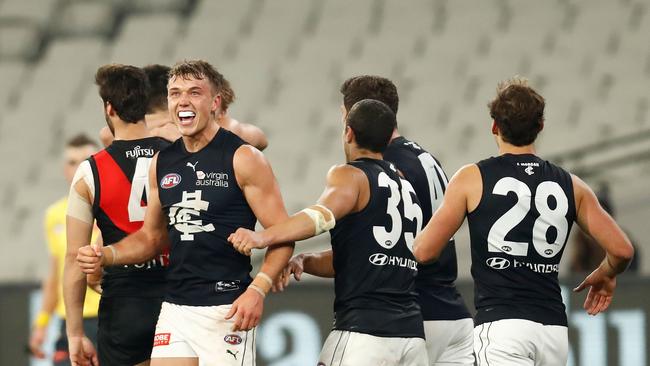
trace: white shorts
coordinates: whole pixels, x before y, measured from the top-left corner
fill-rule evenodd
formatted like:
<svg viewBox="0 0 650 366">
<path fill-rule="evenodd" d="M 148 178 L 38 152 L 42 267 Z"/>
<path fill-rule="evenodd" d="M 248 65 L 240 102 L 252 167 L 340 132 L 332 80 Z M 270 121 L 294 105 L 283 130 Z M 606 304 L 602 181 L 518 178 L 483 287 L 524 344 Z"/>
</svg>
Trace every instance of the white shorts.
<svg viewBox="0 0 650 366">
<path fill-rule="evenodd" d="M 474 324 L 471 318 L 446 321 L 424 321 L 424 327 L 426 338 L 426 345 L 429 358 L 429 365 L 442 366 L 474 366 L 473 334 Z"/>
<path fill-rule="evenodd" d="M 234 323 L 233 320 L 224 320 L 232 305 L 210 306 L 191 306 L 179 305 L 163 302 L 156 328 L 151 358 L 172 358 L 176 357 L 191 358 L 198 358 L 200 366 L 243 366 L 255 366 L 255 328 L 246 332 L 234 332 L 230 330 Z"/>
<path fill-rule="evenodd" d="M 317 366 L 359 366 L 363 365 L 382 366 L 395 366 L 399 365 L 420 366 L 427 366 L 427 360 L 426 348 L 424 339 L 420 338 L 379 337 L 366 334 L 347 331 L 332 330 L 323 346 Z"/>
<path fill-rule="evenodd" d="M 544 325 L 533 321 L 517 319 L 507 319 L 481 324 L 474 329 L 474 347 L 477 360 L 477 365 L 482 366 L 494 365 L 505 366 L 551 366 L 566 365 L 568 357 L 568 328 L 563 326 Z"/>
</svg>

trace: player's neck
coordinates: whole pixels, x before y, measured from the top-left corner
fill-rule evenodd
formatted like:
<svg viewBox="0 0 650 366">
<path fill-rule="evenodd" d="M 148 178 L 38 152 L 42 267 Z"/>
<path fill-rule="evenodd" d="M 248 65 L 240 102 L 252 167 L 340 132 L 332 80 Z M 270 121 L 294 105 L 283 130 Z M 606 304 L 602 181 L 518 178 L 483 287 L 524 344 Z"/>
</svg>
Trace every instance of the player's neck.
<svg viewBox="0 0 650 366">
<path fill-rule="evenodd" d="M 168 110 L 160 110 L 145 116 L 146 125 L 150 129 L 162 126 L 168 123 L 172 123 Z"/>
<path fill-rule="evenodd" d="M 236 124 L 235 123 L 235 119 L 234 121 L 227 113 L 220 113 L 217 117 L 217 122 L 219 126 L 228 129 L 228 130 L 232 129 L 232 125 Z"/>
<path fill-rule="evenodd" d="M 383 155 L 380 153 L 373 152 L 365 149 L 352 149 L 352 151 L 350 151 L 349 160 L 352 161 L 362 158 L 367 158 L 379 160 L 383 159 Z"/>
<path fill-rule="evenodd" d="M 536 154 L 535 148 L 533 144 L 522 146 L 516 146 L 502 141 L 499 145 L 499 155 L 510 154 L 516 155 L 521 154 Z"/>
<path fill-rule="evenodd" d="M 204 129 L 196 134 L 191 136 L 187 136 L 183 135 L 182 137 L 184 145 L 187 151 L 192 153 L 197 152 L 209 144 L 215 136 L 221 127 L 216 122 L 216 120 L 210 120 Z"/>
<path fill-rule="evenodd" d="M 146 125 L 143 119 L 136 123 L 118 122 L 114 123 L 115 130 L 114 132 L 115 136 L 115 140 L 133 140 L 145 138 L 150 136 Z"/>
<path fill-rule="evenodd" d="M 391 136 L 389 143 L 393 141 L 395 139 L 399 137 L 401 137 L 401 135 L 398 131 L 397 129 L 398 128 L 394 129 L 393 134 Z"/>
</svg>

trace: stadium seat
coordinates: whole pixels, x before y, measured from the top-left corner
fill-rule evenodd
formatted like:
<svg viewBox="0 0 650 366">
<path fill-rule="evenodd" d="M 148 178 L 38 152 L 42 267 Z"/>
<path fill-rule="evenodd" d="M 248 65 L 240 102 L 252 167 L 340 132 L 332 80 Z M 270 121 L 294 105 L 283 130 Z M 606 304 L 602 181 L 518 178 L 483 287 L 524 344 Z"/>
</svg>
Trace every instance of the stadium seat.
<svg viewBox="0 0 650 366">
<path fill-rule="evenodd" d="M 41 39 L 41 35 L 39 27 L 30 21 L 22 21 L 18 19 L 14 19 L 8 20 L 0 18 L 0 60 L 29 60 L 36 56 L 39 50 Z"/>
<path fill-rule="evenodd" d="M 64 36 L 108 36 L 113 30 L 115 18 L 115 9 L 111 3 L 105 2 L 100 0 L 96 1 L 81 0 L 70 3 L 61 11 L 61 15 L 55 19 L 52 29 L 53 34 Z"/>
</svg>

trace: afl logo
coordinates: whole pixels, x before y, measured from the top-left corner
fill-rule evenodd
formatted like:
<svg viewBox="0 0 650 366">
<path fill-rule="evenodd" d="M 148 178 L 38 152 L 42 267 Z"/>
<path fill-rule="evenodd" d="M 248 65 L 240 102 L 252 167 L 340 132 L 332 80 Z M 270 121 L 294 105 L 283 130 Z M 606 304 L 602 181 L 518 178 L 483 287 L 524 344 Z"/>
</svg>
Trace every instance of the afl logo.
<svg viewBox="0 0 650 366">
<path fill-rule="evenodd" d="M 486 264 L 491 267 L 495 269 L 500 270 L 508 268 L 510 266 L 510 262 L 509 260 L 505 258 L 495 257 L 491 257 L 486 260 Z"/>
<path fill-rule="evenodd" d="M 386 265 L 388 261 L 388 257 L 386 254 L 380 253 L 374 253 L 376 254 L 372 254 L 369 258 L 370 263 L 374 264 L 372 265 L 382 266 Z"/>
<path fill-rule="evenodd" d="M 229 344 L 232 345 L 237 345 L 241 344 L 242 340 L 243 339 L 239 336 L 234 334 L 229 334 L 224 337 L 224 341 Z"/>
<path fill-rule="evenodd" d="M 169 189 L 174 187 L 178 185 L 181 181 L 181 176 L 175 173 L 171 173 L 166 175 L 162 178 L 160 182 L 160 186 L 164 189 Z"/>
</svg>

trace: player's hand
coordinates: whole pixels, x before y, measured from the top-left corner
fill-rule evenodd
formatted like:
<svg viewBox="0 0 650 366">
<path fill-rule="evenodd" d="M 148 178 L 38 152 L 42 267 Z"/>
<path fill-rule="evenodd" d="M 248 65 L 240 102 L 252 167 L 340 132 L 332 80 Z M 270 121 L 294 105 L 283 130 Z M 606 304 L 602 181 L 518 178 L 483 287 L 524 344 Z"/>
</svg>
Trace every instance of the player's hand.
<svg viewBox="0 0 650 366">
<path fill-rule="evenodd" d="M 79 248 L 77 256 L 77 262 L 80 267 L 84 273 L 93 275 L 97 275 L 101 273 L 102 261 L 102 254 L 101 249 L 90 245 Z"/>
<path fill-rule="evenodd" d="M 589 315 L 595 315 L 606 310 L 609 306 L 612 300 L 614 291 L 616 287 L 616 276 L 609 276 L 600 266 L 584 279 L 584 281 L 574 289 L 574 292 L 580 292 L 589 286 L 589 290 L 583 306 Z"/>
<path fill-rule="evenodd" d="M 231 331 L 247 331 L 258 325 L 262 315 L 264 303 L 264 297 L 256 291 L 252 289 L 247 289 L 244 293 L 237 298 L 233 303 L 231 309 L 224 319 L 228 320 L 234 318 L 234 323 Z"/>
<path fill-rule="evenodd" d="M 72 366 L 98 366 L 99 363 L 96 350 L 91 341 L 86 336 L 74 336 L 68 338 L 70 360 Z"/>
<path fill-rule="evenodd" d="M 278 277 L 273 285 L 272 290 L 274 292 L 280 292 L 287 288 L 290 282 L 292 273 L 296 281 L 300 281 L 302 275 L 304 271 L 304 254 L 299 254 L 291 259 L 282 271 Z"/>
<path fill-rule="evenodd" d="M 47 328 L 45 327 L 34 326 L 31 333 L 29 341 L 29 347 L 31 352 L 33 356 L 39 359 L 45 358 L 45 355 L 42 349 L 42 345 L 44 342 L 46 336 Z"/>
<path fill-rule="evenodd" d="M 245 255 L 250 256 L 252 249 L 262 249 L 268 246 L 265 244 L 261 233 L 242 228 L 239 228 L 233 233 L 228 237 L 228 240 L 238 252 Z"/>
</svg>

